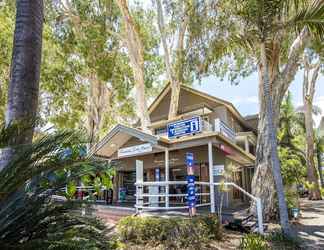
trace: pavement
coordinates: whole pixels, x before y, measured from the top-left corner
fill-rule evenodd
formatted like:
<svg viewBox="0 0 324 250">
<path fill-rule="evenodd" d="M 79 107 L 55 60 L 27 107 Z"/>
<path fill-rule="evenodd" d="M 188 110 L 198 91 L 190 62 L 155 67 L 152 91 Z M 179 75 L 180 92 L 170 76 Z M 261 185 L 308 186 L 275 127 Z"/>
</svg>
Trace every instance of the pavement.
<svg viewBox="0 0 324 250">
<path fill-rule="evenodd" d="M 301 217 L 298 222 L 294 224 L 294 229 L 301 240 L 302 248 L 305 249 L 310 249 L 315 250 L 324 249 L 324 200 L 316 201 L 311 201 L 307 199 L 303 199 L 300 201 L 301 209 Z"/>
</svg>

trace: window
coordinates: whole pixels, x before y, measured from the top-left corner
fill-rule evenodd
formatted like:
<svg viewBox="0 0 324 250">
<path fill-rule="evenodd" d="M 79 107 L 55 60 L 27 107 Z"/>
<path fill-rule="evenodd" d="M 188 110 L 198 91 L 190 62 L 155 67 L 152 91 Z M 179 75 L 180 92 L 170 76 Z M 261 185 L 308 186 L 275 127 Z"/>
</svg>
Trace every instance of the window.
<svg viewBox="0 0 324 250">
<path fill-rule="evenodd" d="M 156 136 L 157 135 L 166 134 L 167 132 L 167 128 L 165 127 L 159 127 L 161 128 L 156 128 L 154 132 Z"/>
</svg>

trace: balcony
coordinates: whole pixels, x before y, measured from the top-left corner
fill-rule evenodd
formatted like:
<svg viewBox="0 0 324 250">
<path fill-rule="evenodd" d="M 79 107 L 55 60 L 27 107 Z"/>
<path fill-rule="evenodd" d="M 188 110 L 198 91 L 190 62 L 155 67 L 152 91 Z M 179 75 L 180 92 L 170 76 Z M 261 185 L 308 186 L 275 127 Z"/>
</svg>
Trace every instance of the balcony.
<svg viewBox="0 0 324 250">
<path fill-rule="evenodd" d="M 221 134 L 230 140 L 234 143 L 235 143 L 236 139 L 236 135 L 234 131 L 224 122 L 219 119 L 215 119 L 214 121 L 214 125 L 204 120 L 201 120 L 202 126 L 202 130 L 201 128 L 202 133 L 207 132 L 217 132 Z M 162 128 L 155 129 L 154 134 L 158 135 L 158 136 L 166 138 L 168 137 L 166 129 L 166 127 L 160 127 Z"/>
<path fill-rule="evenodd" d="M 219 119 L 215 119 L 214 122 L 214 131 L 219 133 L 223 135 L 229 139 L 233 142 L 235 143 L 236 134 L 235 134 L 234 130 L 233 130 L 225 123 Z"/>
</svg>

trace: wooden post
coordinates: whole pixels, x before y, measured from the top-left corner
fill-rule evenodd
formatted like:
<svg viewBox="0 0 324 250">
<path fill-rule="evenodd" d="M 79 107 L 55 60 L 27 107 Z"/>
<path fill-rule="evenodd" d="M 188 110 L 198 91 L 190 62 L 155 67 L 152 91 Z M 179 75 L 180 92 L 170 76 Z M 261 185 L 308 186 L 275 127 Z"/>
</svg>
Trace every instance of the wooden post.
<svg viewBox="0 0 324 250">
<path fill-rule="evenodd" d="M 213 169 L 213 152 L 212 143 L 210 140 L 208 143 L 208 151 L 209 169 L 209 174 L 210 192 L 210 204 L 211 202 L 210 211 L 211 213 L 215 213 L 215 199 L 214 186 Z"/>
</svg>

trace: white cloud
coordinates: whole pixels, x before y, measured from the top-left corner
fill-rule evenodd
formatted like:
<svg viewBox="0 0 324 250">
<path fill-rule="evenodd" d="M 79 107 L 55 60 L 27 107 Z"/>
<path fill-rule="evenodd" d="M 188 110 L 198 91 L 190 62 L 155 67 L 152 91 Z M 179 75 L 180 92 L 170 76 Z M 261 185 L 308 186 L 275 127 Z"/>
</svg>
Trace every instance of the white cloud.
<svg viewBox="0 0 324 250">
<path fill-rule="evenodd" d="M 231 100 L 231 101 L 234 105 L 243 104 L 257 104 L 259 103 L 258 96 L 249 96 L 247 97 L 236 97 Z"/>
<path fill-rule="evenodd" d="M 324 115 L 324 96 L 320 96 L 318 97 L 314 100 L 313 105 L 315 105 L 319 107 L 321 109 L 322 113 L 322 114 L 315 116 L 314 117 L 316 127 L 318 127 L 322 116 Z"/>
</svg>

